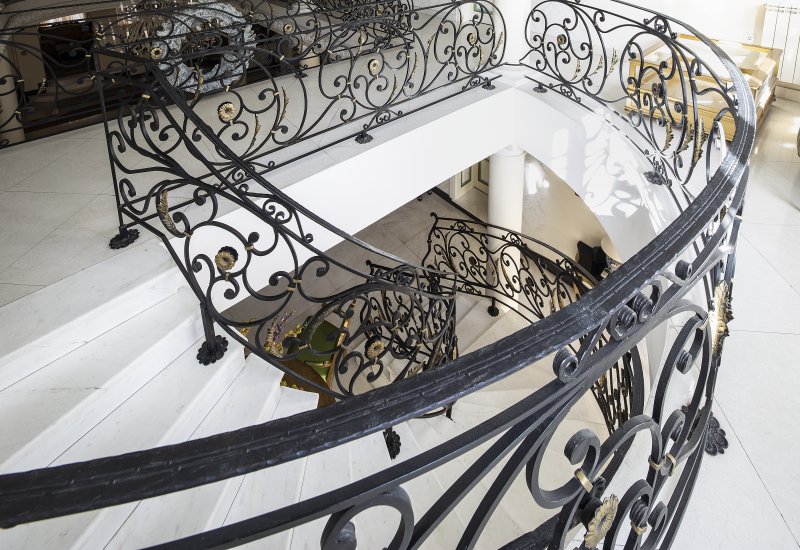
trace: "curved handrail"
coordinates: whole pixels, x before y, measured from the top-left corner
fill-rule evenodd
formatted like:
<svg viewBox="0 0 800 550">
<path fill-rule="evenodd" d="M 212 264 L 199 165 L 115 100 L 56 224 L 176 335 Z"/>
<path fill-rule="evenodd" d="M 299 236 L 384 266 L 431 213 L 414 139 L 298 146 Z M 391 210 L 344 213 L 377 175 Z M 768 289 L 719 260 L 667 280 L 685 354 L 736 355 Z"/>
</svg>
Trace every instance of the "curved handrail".
<svg viewBox="0 0 800 550">
<path fill-rule="evenodd" d="M 433 410 L 512 374 L 553 353 L 560 352 L 569 343 L 613 325 L 632 308 L 633 300 L 654 280 L 663 276 L 674 284 L 655 306 L 678 303 L 689 287 L 728 254 L 717 249 L 736 227 L 735 217 L 741 204 L 755 129 L 755 107 L 745 80 L 721 49 L 691 27 L 683 25 L 716 54 L 730 74 L 739 104 L 734 113 L 737 131 L 724 159 L 705 187 L 674 222 L 579 301 L 537 323 L 480 350 L 415 377 L 320 410 L 190 442 L 111 457 L 0 477 L 0 526 L 7 527 L 20 523 L 139 500 L 225 479 L 297 459 L 357 439 Z M 391 486 L 416 476 L 514 426 L 517 421 L 545 411 L 558 411 L 587 388 L 588 384 L 661 318 L 640 315 L 623 339 L 607 347 L 594 363 L 570 373 L 557 368 L 559 376 L 528 398 L 481 425 L 421 455 L 336 492 L 318 496 L 280 511 L 259 517 L 193 538 L 205 544 L 234 540 L 245 541 L 242 532 L 255 536 L 277 526 L 292 526 L 285 518 L 304 513 L 303 522 L 349 506 L 361 497 L 371 497 Z M 702 252 L 689 264 L 679 264 L 674 274 L 672 266 L 728 204 L 719 226 L 710 235 Z M 701 430 L 686 433 L 681 458 L 691 456 L 702 440 Z M 697 403 L 696 419 L 704 426 L 710 413 L 710 405 Z M 629 431 L 653 430 L 646 421 L 636 418 Z M 510 434 L 519 441 L 536 430 Z M 613 440 L 608 449 L 616 449 L 621 441 Z M 660 447 L 652 458 L 664 457 Z M 313 426 L 314 438 L 309 438 L 308 427 Z M 657 14 L 661 18 L 680 24 L 677 20 Z M 557 419 L 559 411 L 544 416 Z M 693 311 L 687 304 L 680 311 Z M 703 376 L 710 376 L 706 365 Z"/>
</svg>

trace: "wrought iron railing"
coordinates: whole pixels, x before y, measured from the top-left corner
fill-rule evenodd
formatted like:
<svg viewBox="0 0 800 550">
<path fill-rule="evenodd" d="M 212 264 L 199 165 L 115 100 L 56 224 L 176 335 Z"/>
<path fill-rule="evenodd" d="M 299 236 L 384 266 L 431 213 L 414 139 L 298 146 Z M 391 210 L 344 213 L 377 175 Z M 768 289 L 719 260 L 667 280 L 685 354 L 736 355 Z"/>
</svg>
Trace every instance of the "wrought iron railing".
<svg viewBox="0 0 800 550">
<path fill-rule="evenodd" d="M 428 236 L 428 251 L 422 262 L 429 268 L 454 275 L 456 292 L 464 294 L 483 297 L 490 304 L 487 309 L 491 315 L 498 316 L 502 307 L 532 324 L 578 301 L 597 284 L 597 280 L 576 262 L 548 244 L 520 233 L 475 220 L 441 218 L 434 214 L 435 222 Z M 638 348 L 634 347 L 610 368 L 606 374 L 598 379 L 591 389 L 610 434 L 620 427 L 632 417 L 644 411 L 644 386 L 633 382 L 643 380 L 642 363 Z M 608 334 L 603 334 L 596 341 L 583 339 L 569 348 L 575 356 L 590 353 L 585 346 L 603 347 L 613 338 Z"/>
<path fill-rule="evenodd" d="M 419 108 L 408 101 L 460 81 L 464 89 L 479 85 L 492 86 L 485 73 L 498 65 L 503 53 L 505 31 L 499 14 L 493 14 L 490 3 L 442 2 L 416 9 L 410 1 L 316 2 L 297 1 L 282 5 L 262 0 L 255 2 L 141 2 L 122 6 L 109 15 L 104 2 L 72 5 L 71 12 L 83 9 L 95 14 L 48 25 L 13 25 L 15 19 L 37 18 L 37 10 L 6 12 L 12 23 L 0 33 L 0 59 L 4 76 L 0 92 L 5 98 L 4 120 L 0 121 L 0 147 L 43 135 L 47 127 L 68 122 L 71 128 L 99 121 L 98 91 L 106 95 L 106 110 L 132 100 L 131 88 L 147 74 L 127 71 L 105 80 L 100 91 L 95 75 L 113 61 L 104 55 L 92 57 L 91 53 L 108 49 L 159 61 L 158 66 L 175 88 L 197 92 L 191 107 L 199 111 L 212 108 L 216 116 L 207 118 L 222 139 L 239 146 L 235 152 L 248 162 L 283 147 L 310 139 L 341 125 L 364 119 L 359 140 L 369 141 L 368 129 Z M 220 88 L 230 92 L 221 103 L 209 106 L 205 95 Z M 289 93 L 293 80 L 284 76 L 307 79 Z M 44 13 L 69 13 L 71 8 L 60 6 Z M 261 171 L 274 168 L 276 163 L 264 160 Z M 469 7 L 472 14 L 468 19 L 462 13 Z M 246 92 L 236 91 L 247 84 Z"/>
<path fill-rule="evenodd" d="M 754 132 L 755 110 L 749 88 L 733 62 L 718 47 L 693 29 L 667 17 L 621 2 L 603 2 L 615 10 L 564 0 L 544 0 L 532 10 L 528 28 L 531 51 L 526 57 L 540 90 L 556 92 L 582 105 L 605 109 L 614 127 L 636 145 L 654 167 L 646 177 L 680 208 L 680 214 L 655 239 L 577 300 L 527 328 L 473 353 L 324 409 L 177 445 L 0 477 L 0 528 L 156 497 L 269 468 L 355 440 L 441 408 L 551 356 L 554 376 L 545 384 L 495 416 L 417 456 L 351 484 L 283 508 L 173 542 L 174 547 L 217 547 L 242 544 L 328 517 L 320 544 L 326 549 L 357 542 L 352 520 L 366 510 L 386 506 L 396 509 L 400 517 L 391 548 L 420 548 L 482 479 L 487 487 L 470 510 L 458 547 L 473 547 L 511 486 L 523 473 L 534 504 L 551 518 L 529 527 L 529 533 L 514 541 L 515 547 L 564 548 L 578 532 L 586 546 L 667 548 L 673 543 L 697 477 L 710 421 L 713 392 L 727 328 L 737 238 Z M 221 228 L 247 265 L 274 252 L 274 247 L 257 248 L 261 238 L 221 226 L 217 216 L 221 200 L 235 205 L 269 232 L 271 242 L 291 242 L 292 250 L 307 250 L 287 267 L 267 270 L 284 289 L 295 288 L 298 271 L 321 261 L 320 277 L 332 265 L 362 274 L 369 290 L 398 292 L 442 302 L 447 274 L 410 266 L 390 257 L 402 278 L 387 277 L 380 267 L 368 274 L 334 261 L 313 248 L 305 219 L 346 238 L 270 186 L 260 174 L 264 168 L 226 144 L 225 134 L 207 124 L 184 93 L 159 63 L 117 52 L 119 74 L 143 65 L 154 75 L 153 94 L 127 109 L 109 129 L 114 167 L 127 175 L 141 173 L 119 159 L 132 150 L 155 162 L 166 176 L 142 189 L 145 198 L 134 207 L 133 182 L 117 179 L 121 207 L 130 209 L 136 223 L 186 244 L 204 227 Z M 648 365 L 652 383 L 647 406 L 605 437 L 586 429 L 575 432 L 563 452 L 574 469 L 558 479 L 542 480 L 542 465 L 555 433 L 571 409 L 648 336 L 671 325 L 678 329 L 659 363 Z M 213 303 L 213 284 L 228 284 L 228 290 L 258 295 L 256 286 L 232 282 L 245 273 L 226 266 L 241 261 L 229 252 L 218 264 L 187 246 L 170 250 L 204 304 Z M 410 480 L 432 475 L 440 465 L 469 456 L 468 466 L 418 518 L 403 486 Z M 176 213 L 163 193 L 177 186 L 192 189 L 192 208 L 209 208 L 212 214 Z M 195 140 L 214 144 L 223 164 L 207 163 L 191 174 L 179 157 L 202 158 Z M 646 58 L 654 42 L 667 47 L 668 59 L 651 65 Z M 696 37 L 706 50 L 702 59 L 679 37 L 681 33 Z M 717 96 L 709 124 L 700 103 L 705 96 Z M 726 116 L 735 124 L 726 146 L 720 127 Z M 670 391 L 681 379 L 692 379 L 687 394 Z M 648 389 L 635 368 L 631 387 Z M 466 454 L 484 443 L 478 456 Z M 706 171 L 694 170 L 704 158 Z"/>
</svg>

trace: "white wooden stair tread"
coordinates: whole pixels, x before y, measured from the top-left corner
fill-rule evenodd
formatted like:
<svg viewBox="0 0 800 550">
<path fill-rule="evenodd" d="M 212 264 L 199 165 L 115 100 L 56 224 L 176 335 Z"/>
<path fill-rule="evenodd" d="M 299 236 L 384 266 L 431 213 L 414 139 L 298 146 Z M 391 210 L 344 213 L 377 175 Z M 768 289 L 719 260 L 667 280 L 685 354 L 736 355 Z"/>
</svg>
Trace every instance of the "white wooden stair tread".
<svg viewBox="0 0 800 550">
<path fill-rule="evenodd" d="M 141 548 L 187 536 L 221 525 L 243 480 L 239 477 L 140 502 L 136 508 L 110 542 L 112 548 Z M 252 355 L 246 360 L 244 369 L 199 427 L 189 439 L 201 438 L 269 421 L 273 417 L 280 398 L 280 383 L 283 373 L 279 371 L 256 356 Z"/>
<path fill-rule="evenodd" d="M 244 365 L 243 347 L 233 342 L 222 360 L 208 366 L 201 366 L 196 359 L 196 346 L 192 347 L 164 369 L 146 385 L 124 402 L 56 460 L 53 464 L 64 464 L 181 442 L 189 438 L 241 371 Z M 137 504 L 130 503 L 96 512 L 89 512 L 21 526 L 10 531 L 0 532 L 0 548 L 92 548 L 90 541 L 102 541 L 101 546 L 112 537 Z"/>
<path fill-rule="evenodd" d="M 6 387 L 122 323 L 138 313 L 163 300 L 185 285 L 173 261 L 162 247 L 154 245 L 141 245 L 55 283 L 0 308 L 0 376 L 0 389 Z"/>
<path fill-rule="evenodd" d="M 0 416 L 6 420 L 0 427 L 2 472 L 46 467 L 70 446 L 195 342 L 202 334 L 197 301 L 187 292 L 180 292 L 166 299 L 128 321 L 0 392 Z"/>
<path fill-rule="evenodd" d="M 223 520 L 223 524 L 227 525 L 295 503 L 299 500 L 307 463 L 307 458 L 302 458 L 271 468 L 245 475 L 231 506 Z M 316 408 L 318 397 L 314 394 L 288 388 L 280 387 L 280 399 L 274 414 L 274 419 L 287 417 Z M 256 541 L 242 548 L 252 548 L 287 549 L 291 540 L 293 531 L 289 530 L 263 540 Z"/>
</svg>

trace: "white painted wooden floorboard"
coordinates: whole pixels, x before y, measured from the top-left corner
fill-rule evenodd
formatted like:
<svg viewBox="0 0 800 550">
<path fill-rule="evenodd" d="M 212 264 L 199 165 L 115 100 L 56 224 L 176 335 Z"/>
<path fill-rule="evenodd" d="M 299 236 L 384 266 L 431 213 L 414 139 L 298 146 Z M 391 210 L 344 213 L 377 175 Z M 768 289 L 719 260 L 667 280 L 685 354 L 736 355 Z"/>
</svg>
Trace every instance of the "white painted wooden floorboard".
<svg viewBox="0 0 800 550">
<path fill-rule="evenodd" d="M 224 519 L 223 524 L 228 525 L 293 504 L 299 500 L 305 474 L 307 469 L 307 458 L 302 458 L 244 476 L 233 502 Z M 281 386 L 280 400 L 274 414 L 273 419 L 288 417 L 316 408 L 318 399 L 316 395 Z M 256 541 L 241 548 L 265 550 L 285 550 L 289 548 L 293 532 L 289 530 L 268 538 Z"/>
<path fill-rule="evenodd" d="M 53 464 L 65 464 L 181 442 L 190 437 L 214 407 L 244 367 L 243 347 L 233 342 L 225 356 L 215 364 L 203 366 L 196 361 L 196 348 L 201 342 L 197 342 L 188 350 L 117 408 L 58 458 Z M 130 503 L 96 512 L 89 512 L 22 526 L 10 531 L 0 532 L 0 548 L 27 549 L 54 548 L 98 548 L 111 538 L 137 504 Z"/>
<path fill-rule="evenodd" d="M 110 549 L 133 549 L 154 545 L 187 536 L 221 525 L 225 515 L 230 507 L 242 481 L 239 477 L 140 502 L 106 547 Z M 272 418 L 280 398 L 280 383 L 283 373 L 252 354 L 245 362 L 245 368 L 211 411 L 190 439 L 202 438 L 265 422 Z"/>
<path fill-rule="evenodd" d="M 173 295 L 92 341 L 0 392 L 0 416 L 5 420 L 0 427 L 0 449 L 1 471 L 5 472 L 45 467 L 124 401 L 184 352 L 203 334 L 196 300 L 187 290 Z"/>
<path fill-rule="evenodd" d="M 173 261 L 161 247 L 156 245 L 142 245 L 82 271 L 0 308 L 0 379 L 0 389 L 5 388 L 90 341 L 171 295 L 185 285 Z"/>
</svg>

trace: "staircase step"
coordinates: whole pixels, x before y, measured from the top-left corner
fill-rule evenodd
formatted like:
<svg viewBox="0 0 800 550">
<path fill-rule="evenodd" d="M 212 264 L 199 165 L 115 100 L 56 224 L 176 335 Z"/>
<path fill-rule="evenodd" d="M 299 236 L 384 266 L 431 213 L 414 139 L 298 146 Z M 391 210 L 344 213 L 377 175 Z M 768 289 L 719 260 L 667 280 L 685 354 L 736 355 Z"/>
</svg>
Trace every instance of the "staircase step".
<svg viewBox="0 0 800 550">
<path fill-rule="evenodd" d="M 344 444 L 308 457 L 306 468 L 299 500 L 302 501 L 344 486 L 350 483 L 353 478 L 351 466 L 352 460 L 351 452 L 352 444 Z M 327 522 L 327 518 L 321 518 L 294 528 L 292 535 L 290 547 L 291 550 L 309 550 L 319 548 L 323 529 Z"/>
<path fill-rule="evenodd" d="M 95 339 L 0 392 L 0 417 L 5 419 L 0 428 L 0 438 L 3 442 L 0 452 L 0 471 L 6 472 L 46 467 L 68 448 L 181 354 L 203 334 L 196 299 L 189 291 L 180 291 Z"/>
<path fill-rule="evenodd" d="M 245 366 L 242 346 L 233 341 L 222 359 L 209 366 L 201 366 L 196 359 L 198 341 L 104 419 L 56 460 L 53 464 L 64 464 L 182 442 L 188 439 L 203 421 Z M 0 548 L 19 549 L 64 548 L 102 548 L 112 537 L 135 507 L 136 502 L 99 510 L 21 526 L 6 532 L 0 532 Z"/>
<path fill-rule="evenodd" d="M 447 486 L 440 481 L 438 474 L 441 467 L 432 472 L 428 472 L 405 483 L 402 486 L 410 496 L 415 517 L 418 521 L 441 496 Z M 456 515 L 450 514 L 434 531 L 421 548 L 426 549 L 437 549 L 452 548 L 463 532 L 464 526 Z M 396 461 L 409 459 L 423 451 L 406 422 L 397 426 L 395 430 L 401 438 L 401 451 Z"/>
<path fill-rule="evenodd" d="M 535 527 L 536 523 L 517 523 L 504 509 L 505 503 L 501 501 L 500 507 L 491 518 L 492 527 L 484 532 L 479 540 L 478 548 L 498 548 L 528 531 L 531 524 Z M 449 487 L 458 481 L 459 477 L 486 452 L 495 440 L 495 438 L 437 468 L 436 473 L 444 487 Z M 462 499 L 451 514 L 464 525 L 468 524 L 495 477 L 501 466 L 497 466 L 493 471 L 484 478 L 468 493 Z M 422 448 L 429 449 L 447 440 L 449 436 L 444 434 L 446 423 L 433 424 L 428 421 L 437 419 L 420 419 L 409 422 L 409 426 Z M 514 490 L 518 489 L 517 484 L 525 491 L 524 478 L 520 477 L 514 484 Z M 529 492 L 526 492 L 529 504 L 524 511 L 535 505 Z M 463 430 L 453 427 L 450 435 L 455 436 Z"/>
<path fill-rule="evenodd" d="M 463 321 L 461 325 L 472 324 L 464 327 L 462 331 L 472 339 L 469 343 L 463 342 L 459 336 L 459 346 L 462 356 L 486 346 L 529 326 L 529 323 L 513 311 L 502 312 L 496 317 L 491 317 L 486 310 L 489 301 L 485 300 L 473 309 Z M 474 333 L 475 337 L 471 338 Z"/>
<path fill-rule="evenodd" d="M 220 526 L 224 520 L 242 483 L 242 476 L 188 490 L 140 502 L 136 508 L 110 542 L 109 547 L 124 549 L 140 548 L 166 542 Z M 280 399 L 280 381 L 284 374 L 255 355 L 250 355 L 246 361 L 244 369 L 190 439 L 202 438 L 269 421 L 273 417 Z"/>
<path fill-rule="evenodd" d="M 487 334 L 500 317 L 492 317 L 487 310 L 491 301 L 484 299 L 478 299 L 475 304 L 456 325 L 456 332 L 458 336 L 458 342 L 460 355 L 464 355 L 475 349 L 473 345 L 478 340 Z"/>
<path fill-rule="evenodd" d="M 302 458 L 281 465 L 245 475 L 231 506 L 222 524 L 227 525 L 295 503 L 299 500 L 307 463 L 307 458 Z M 281 386 L 279 402 L 272 419 L 288 417 L 317 407 L 318 395 Z M 293 532 L 289 530 L 262 540 L 256 541 L 241 547 L 253 549 L 288 549 Z"/>
<path fill-rule="evenodd" d="M 460 322 L 478 303 L 485 302 L 485 298 L 478 296 L 474 296 L 459 292 L 456 296 L 455 300 L 456 306 L 456 321 Z"/>
<path fill-rule="evenodd" d="M 57 359 L 67 354 L 173 294 L 183 285 L 181 276 L 173 261 L 160 245 L 140 245 L 0 308 L 0 379 L 0 389 L 4 389 Z"/>
<path fill-rule="evenodd" d="M 391 512 L 389 508 L 383 507 L 377 507 L 363 511 L 353 520 L 356 527 L 358 546 L 364 548 L 387 548 L 397 530 L 399 515 Z M 351 446 L 353 481 L 362 479 L 391 467 L 394 461 L 390 458 L 382 431 L 362 438 L 350 444 Z"/>
</svg>

